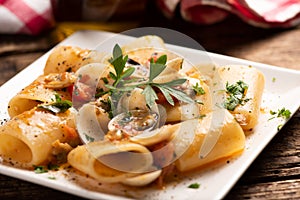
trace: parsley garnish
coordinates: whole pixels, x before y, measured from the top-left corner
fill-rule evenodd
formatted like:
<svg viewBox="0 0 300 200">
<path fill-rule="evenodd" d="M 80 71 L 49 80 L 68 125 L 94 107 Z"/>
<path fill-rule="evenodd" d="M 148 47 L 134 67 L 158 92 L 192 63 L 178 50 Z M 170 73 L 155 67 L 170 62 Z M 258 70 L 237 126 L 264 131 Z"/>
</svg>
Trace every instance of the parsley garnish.
<svg viewBox="0 0 300 200">
<path fill-rule="evenodd" d="M 54 170 L 55 171 L 59 169 L 59 166 L 51 164 L 47 165 L 49 166 L 38 166 L 34 165 L 33 168 L 34 166 L 34 172 L 37 174 L 46 173 L 50 170 Z"/>
<path fill-rule="evenodd" d="M 190 184 L 188 187 L 188 188 L 197 189 L 201 186 L 200 185 L 199 183 L 192 183 L 194 184 Z"/>
<path fill-rule="evenodd" d="M 71 107 L 72 107 L 72 102 L 68 100 L 62 100 L 60 96 L 57 94 L 55 94 L 55 101 L 53 103 L 40 105 L 39 104 L 38 108 L 42 108 L 47 110 L 51 112 L 56 114 L 58 113 L 62 113 L 66 111 Z"/>
<path fill-rule="evenodd" d="M 196 94 L 197 95 L 201 95 L 205 94 L 205 90 L 200 86 L 200 83 L 199 85 L 197 81 L 196 85 L 193 86 L 193 89 Z"/>
<path fill-rule="evenodd" d="M 38 174 L 44 173 L 48 172 L 48 171 L 45 166 L 34 166 L 34 172 Z"/>
<path fill-rule="evenodd" d="M 95 139 L 92 137 L 86 134 L 85 135 L 86 140 L 90 142 L 94 142 Z"/>
<path fill-rule="evenodd" d="M 155 88 L 159 89 L 170 104 L 174 106 L 174 101 L 172 96 L 181 101 L 188 103 L 193 103 L 194 101 L 185 93 L 173 87 L 178 86 L 186 82 L 186 79 L 178 79 L 174 80 L 164 83 L 157 83 L 153 82 L 155 78 L 161 74 L 166 67 L 167 57 L 168 56 L 164 55 L 160 56 L 155 62 L 153 58 L 150 61 L 150 70 L 148 80 L 143 80 L 137 81 L 137 84 L 125 85 L 131 81 L 123 79 L 130 77 L 136 69 L 132 67 L 125 70 L 125 66 L 128 56 L 123 56 L 120 46 L 116 44 L 113 50 L 113 57 L 108 61 L 114 66 L 115 73 L 110 72 L 110 76 L 115 82 L 111 85 L 106 84 L 105 86 L 109 89 L 111 94 L 115 94 L 115 96 L 121 96 L 123 92 L 130 91 L 138 87 L 143 88 L 143 94 L 144 94 L 147 106 L 150 107 L 154 104 L 158 97 L 155 91 Z M 113 106 L 113 104 L 110 105 Z"/>
<path fill-rule="evenodd" d="M 269 119 L 270 120 L 276 117 L 278 118 L 289 119 L 291 115 L 291 114 L 290 110 L 286 109 L 284 107 L 280 109 L 279 108 L 277 112 L 275 111 L 270 110 L 270 114 L 273 115 L 278 115 L 276 116 L 275 116 Z"/>
<path fill-rule="evenodd" d="M 109 62 L 113 65 L 115 72 L 116 73 L 111 72 L 109 73 L 110 77 L 114 80 L 113 86 L 116 87 L 117 87 L 120 82 L 125 78 L 129 77 L 135 70 L 136 69 L 132 67 L 127 69 L 124 71 L 126 63 L 128 59 L 128 55 L 124 56 L 123 57 L 122 50 L 118 44 L 116 44 L 113 49 L 113 57 L 109 59 Z"/>
<path fill-rule="evenodd" d="M 226 92 L 228 96 L 224 103 L 224 107 L 229 110 L 232 111 L 239 105 L 242 105 L 251 99 L 245 99 L 245 95 L 247 91 L 248 87 L 248 85 L 241 80 L 240 80 L 235 84 L 229 85 L 228 81 L 226 84 Z"/>
</svg>

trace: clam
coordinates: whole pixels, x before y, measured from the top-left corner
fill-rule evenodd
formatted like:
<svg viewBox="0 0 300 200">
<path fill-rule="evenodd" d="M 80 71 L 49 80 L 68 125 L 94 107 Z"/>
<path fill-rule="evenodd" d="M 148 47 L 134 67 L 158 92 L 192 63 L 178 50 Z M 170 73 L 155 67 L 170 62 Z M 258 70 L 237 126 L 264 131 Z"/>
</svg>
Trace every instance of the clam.
<svg viewBox="0 0 300 200">
<path fill-rule="evenodd" d="M 146 110 L 129 110 L 128 112 L 124 112 L 116 116 L 110 121 L 108 125 L 108 129 L 111 131 L 121 131 L 127 135 L 132 136 L 137 135 L 145 131 L 148 131 L 153 129 L 157 126 L 158 120 L 158 115 L 157 113 Z"/>
<path fill-rule="evenodd" d="M 148 110 L 144 94 L 142 94 L 143 90 L 144 89 L 138 88 L 136 88 L 132 90 L 132 91 L 124 93 L 121 97 L 120 99 L 116 99 L 116 101 L 118 101 L 117 109 L 117 113 L 128 112 L 126 111 L 133 110 Z"/>
<path fill-rule="evenodd" d="M 108 132 L 107 126 L 110 120 L 108 114 L 104 112 L 105 111 L 91 103 L 87 103 L 89 104 L 84 104 L 78 111 L 76 118 L 77 130 L 81 139 L 84 143 L 87 143 L 104 139 L 104 135 Z"/>
</svg>

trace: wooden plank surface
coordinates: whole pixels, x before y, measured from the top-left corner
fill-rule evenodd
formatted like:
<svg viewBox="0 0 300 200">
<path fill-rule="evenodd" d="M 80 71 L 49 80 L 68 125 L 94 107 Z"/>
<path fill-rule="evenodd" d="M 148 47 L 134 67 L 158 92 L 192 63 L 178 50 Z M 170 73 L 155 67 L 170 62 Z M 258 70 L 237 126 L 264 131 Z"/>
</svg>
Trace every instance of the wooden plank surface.
<svg viewBox="0 0 300 200">
<path fill-rule="evenodd" d="M 225 21 L 214 25 L 206 26 L 198 26 L 187 23 L 178 18 L 173 20 L 169 21 L 159 14 L 153 5 L 147 8 L 146 14 L 141 19 L 140 26 L 156 26 L 174 29 L 186 34 L 196 40 L 208 51 L 264 63 L 282 67 L 300 70 L 300 27 L 289 29 L 262 29 L 253 27 L 246 24 L 236 17 L 232 16 Z M 254 162 L 229 193 L 224 199 L 300 199 L 300 112 L 298 112 L 275 137 Z M 47 33 L 38 37 L 20 36 L 0 35 L 0 85 L 2 84 L 33 61 L 55 45 L 58 41 L 54 40 L 51 33 Z M 44 198 L 49 199 L 80 199 L 80 198 L 54 190 L 30 183 L 12 178 L 4 175 L 0 175 L 0 199 L 40 199 Z"/>
</svg>

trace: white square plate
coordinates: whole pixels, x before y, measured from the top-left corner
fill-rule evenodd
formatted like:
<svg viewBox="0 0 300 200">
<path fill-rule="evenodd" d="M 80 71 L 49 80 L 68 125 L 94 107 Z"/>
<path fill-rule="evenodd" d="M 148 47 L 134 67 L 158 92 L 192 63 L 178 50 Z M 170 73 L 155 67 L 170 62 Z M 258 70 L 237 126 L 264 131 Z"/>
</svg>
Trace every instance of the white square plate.
<svg viewBox="0 0 300 200">
<path fill-rule="evenodd" d="M 165 190 L 160 190 L 156 188 L 152 187 L 137 189 L 132 189 L 119 185 L 114 185 L 98 184 L 98 182 L 84 176 L 77 175 L 69 171 L 61 170 L 57 172 L 50 172 L 43 174 L 36 174 L 32 171 L 17 169 L 0 163 L 0 173 L 72 194 L 91 199 L 126 199 L 130 198 L 151 199 L 193 199 L 196 195 L 204 199 L 220 199 L 224 197 L 250 165 L 258 155 L 276 134 L 278 125 L 285 123 L 279 119 L 268 120 L 271 116 L 267 112 L 261 115 L 259 123 L 252 134 L 247 137 L 245 150 L 242 155 L 237 158 L 212 169 L 187 174 L 182 180 L 176 183 L 171 183 L 167 185 Z M 295 97 L 300 96 L 300 71 L 291 70 L 249 61 L 216 54 L 208 53 L 212 62 L 218 65 L 236 64 L 251 65 L 264 73 L 266 82 L 263 98 L 262 107 L 276 111 L 280 108 L 284 107 L 290 110 L 294 114 L 300 106 L 300 101 Z M 1 120 L 8 118 L 6 111 L 8 102 L 16 93 L 29 84 L 39 75 L 43 73 L 43 68 L 50 52 L 48 52 L 6 83 L 0 89 L 0 116 Z M 74 34 L 59 44 L 62 45 L 72 45 L 92 49 L 97 47 L 95 45 L 115 35 L 111 33 L 95 31 L 82 31 Z M 172 45 L 168 45 L 168 48 L 184 56 L 193 63 L 199 63 L 203 54 L 197 50 Z M 134 38 L 126 36 L 117 35 L 118 42 L 125 43 Z M 187 187 L 191 184 L 196 182 L 200 184 L 200 189 L 191 189 Z"/>
</svg>

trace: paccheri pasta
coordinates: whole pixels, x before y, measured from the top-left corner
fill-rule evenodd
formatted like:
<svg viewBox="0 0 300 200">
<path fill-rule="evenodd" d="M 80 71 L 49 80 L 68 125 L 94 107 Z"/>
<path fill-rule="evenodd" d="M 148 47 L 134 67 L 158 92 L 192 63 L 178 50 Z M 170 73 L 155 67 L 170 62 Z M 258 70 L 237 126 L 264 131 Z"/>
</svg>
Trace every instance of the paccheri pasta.
<svg viewBox="0 0 300 200">
<path fill-rule="evenodd" d="M 217 66 L 210 81 L 204 80 L 200 71 L 182 57 L 167 49 L 162 40 L 156 36 L 144 36 L 122 47 L 116 44 L 112 54 L 82 49 L 78 47 L 64 46 L 56 47 L 50 55 L 44 69 L 44 73 L 10 100 L 8 112 L 11 119 L 0 128 L 0 156 L 5 160 L 13 161 L 27 168 L 40 165 L 68 163 L 74 168 L 102 182 L 123 184 L 133 186 L 143 186 L 160 179 L 173 170 L 183 172 L 211 165 L 222 159 L 233 157 L 243 152 L 245 145 L 245 132 L 252 129 L 257 125 L 264 83 L 264 75 L 252 66 Z M 206 156 L 200 158 L 200 151 L 206 137 L 212 133 L 218 132 L 216 142 Z"/>
</svg>

